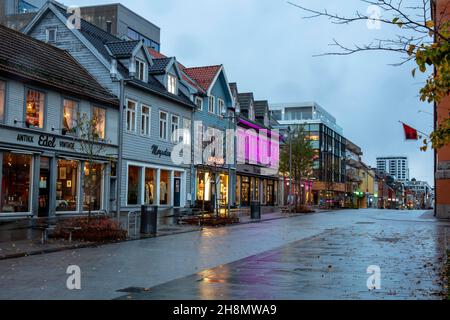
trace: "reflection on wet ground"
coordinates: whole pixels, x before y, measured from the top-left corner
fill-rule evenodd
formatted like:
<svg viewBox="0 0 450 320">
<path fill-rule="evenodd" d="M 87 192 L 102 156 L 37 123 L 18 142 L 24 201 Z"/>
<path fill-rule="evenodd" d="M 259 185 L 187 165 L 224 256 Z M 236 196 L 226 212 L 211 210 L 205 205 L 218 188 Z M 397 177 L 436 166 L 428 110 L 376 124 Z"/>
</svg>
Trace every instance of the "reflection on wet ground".
<svg viewBox="0 0 450 320">
<path fill-rule="evenodd" d="M 377 222 L 369 221 L 360 221 L 349 227 L 329 230 L 321 234 L 308 239 L 295 242 L 270 251 L 210 269 L 139 292 L 129 293 L 120 299 L 231 299 L 235 300 L 294 299 L 440 299 L 444 285 L 441 275 L 444 262 L 444 247 L 445 227 L 430 223 L 403 222 L 386 220 Z M 371 290 L 367 288 L 368 277 L 367 268 L 374 265 L 381 267 L 381 290 Z"/>
</svg>

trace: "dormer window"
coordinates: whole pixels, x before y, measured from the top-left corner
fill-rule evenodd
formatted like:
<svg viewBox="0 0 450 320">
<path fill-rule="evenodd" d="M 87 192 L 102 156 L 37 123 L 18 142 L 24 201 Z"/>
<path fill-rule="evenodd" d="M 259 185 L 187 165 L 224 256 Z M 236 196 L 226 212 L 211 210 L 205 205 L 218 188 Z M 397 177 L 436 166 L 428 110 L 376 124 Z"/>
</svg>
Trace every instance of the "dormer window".
<svg viewBox="0 0 450 320">
<path fill-rule="evenodd" d="M 140 60 L 136 60 L 136 77 L 138 80 L 145 81 L 146 66 L 144 62 Z"/>
<path fill-rule="evenodd" d="M 168 89 L 169 93 L 176 94 L 177 94 L 177 79 L 174 75 L 170 74 L 168 76 Z"/>
<path fill-rule="evenodd" d="M 47 28 L 46 31 L 46 42 L 49 43 L 56 43 L 57 35 L 57 28 L 55 27 L 51 27 L 53 28 Z"/>
</svg>

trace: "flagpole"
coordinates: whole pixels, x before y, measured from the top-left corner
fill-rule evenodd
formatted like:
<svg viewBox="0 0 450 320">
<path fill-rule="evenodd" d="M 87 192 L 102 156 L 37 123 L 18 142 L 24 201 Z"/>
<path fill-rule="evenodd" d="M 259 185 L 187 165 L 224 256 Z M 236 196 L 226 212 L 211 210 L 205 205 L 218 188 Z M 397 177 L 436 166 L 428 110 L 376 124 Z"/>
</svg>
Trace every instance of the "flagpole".
<svg viewBox="0 0 450 320">
<path fill-rule="evenodd" d="M 430 138 L 430 137 L 429 135 L 414 128 L 414 130 L 415 130 L 419 133 L 423 135 L 428 138 Z M 408 125 L 406 126 L 410 127 L 409 125 L 401 121 L 398 122 L 404 125 Z"/>
</svg>

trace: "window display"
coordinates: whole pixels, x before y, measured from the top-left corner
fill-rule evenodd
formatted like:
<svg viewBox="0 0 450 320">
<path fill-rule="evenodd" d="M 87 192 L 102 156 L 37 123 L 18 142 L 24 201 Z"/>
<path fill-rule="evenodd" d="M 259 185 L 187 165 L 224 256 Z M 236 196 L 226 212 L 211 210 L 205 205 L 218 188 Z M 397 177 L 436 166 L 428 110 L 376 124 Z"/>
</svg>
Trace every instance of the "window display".
<svg viewBox="0 0 450 320">
<path fill-rule="evenodd" d="M 170 172 L 165 170 L 161 170 L 160 181 L 160 205 L 169 205 L 170 203 L 170 196 L 169 198 L 170 192 Z"/>
<path fill-rule="evenodd" d="M 56 199 L 56 211 L 61 212 L 73 212 L 77 211 L 78 193 L 78 179 L 79 161 L 62 160 L 58 160 L 57 180 Z"/>
<path fill-rule="evenodd" d="M 30 182 L 32 161 L 32 157 L 28 155 L 21 155 L 10 153 L 3 153 L 2 172 L 1 199 L 1 203 L 0 212 L 7 213 L 14 213 L 19 212 L 23 213 L 31 211 L 30 204 Z"/>
<path fill-rule="evenodd" d="M 128 189 L 127 204 L 130 205 L 138 205 L 140 201 L 139 200 L 139 184 L 141 168 L 133 166 L 128 167 Z"/>
<path fill-rule="evenodd" d="M 95 211 L 102 209 L 102 202 L 103 180 L 103 164 L 93 163 L 90 167 L 87 161 L 84 166 L 83 204 L 83 210 L 86 211 L 90 210 Z M 67 178 L 67 171 L 66 176 Z"/>
<path fill-rule="evenodd" d="M 155 204 L 156 192 L 155 186 L 156 178 L 156 170 L 154 169 L 146 168 L 145 171 L 145 178 L 144 203 L 147 205 L 151 205 Z"/>
</svg>

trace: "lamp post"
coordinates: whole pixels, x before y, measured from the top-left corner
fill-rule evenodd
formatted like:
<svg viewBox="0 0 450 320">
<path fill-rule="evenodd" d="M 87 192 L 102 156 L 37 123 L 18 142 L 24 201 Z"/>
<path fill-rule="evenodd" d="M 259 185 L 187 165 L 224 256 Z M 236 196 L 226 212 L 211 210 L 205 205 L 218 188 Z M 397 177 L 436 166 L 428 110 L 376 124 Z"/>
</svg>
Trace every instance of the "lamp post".
<svg viewBox="0 0 450 320">
<path fill-rule="evenodd" d="M 234 161 L 235 165 L 237 163 L 236 154 L 236 141 L 237 139 L 236 134 L 237 124 L 237 120 L 240 114 L 240 109 L 239 104 L 237 104 L 234 113 L 233 112 L 229 112 L 227 108 L 225 107 L 221 110 L 223 118 L 229 120 L 228 123 L 228 129 L 232 129 L 232 125 L 234 125 L 234 128 L 233 128 L 235 132 L 233 140 L 233 145 Z M 232 192 L 231 183 L 231 165 L 232 164 L 228 163 L 228 196 L 227 203 L 228 215 L 230 215 L 231 209 L 231 204 L 230 200 Z"/>
</svg>

